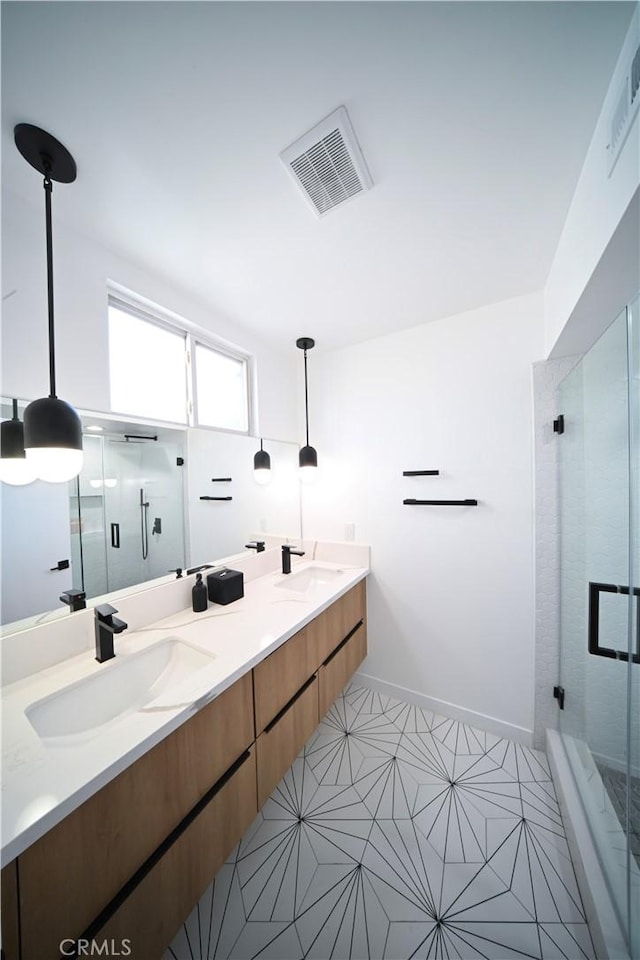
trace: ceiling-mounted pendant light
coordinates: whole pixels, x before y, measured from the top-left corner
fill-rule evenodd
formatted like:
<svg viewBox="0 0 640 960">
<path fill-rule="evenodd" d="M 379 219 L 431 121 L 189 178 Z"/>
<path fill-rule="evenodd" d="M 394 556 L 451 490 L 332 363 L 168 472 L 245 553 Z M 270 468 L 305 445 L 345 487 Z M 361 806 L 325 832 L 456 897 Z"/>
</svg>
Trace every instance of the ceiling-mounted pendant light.
<svg viewBox="0 0 640 960">
<path fill-rule="evenodd" d="M 0 424 L 0 481 L 12 485 L 26 485 L 36 480 L 36 474 L 32 465 L 28 462 L 25 454 L 23 425 L 18 416 L 18 399 L 12 399 L 13 413 L 12 419 L 4 421 Z"/>
<path fill-rule="evenodd" d="M 263 448 L 263 441 L 261 437 L 260 444 L 260 449 L 254 456 L 254 478 L 257 483 L 261 485 L 265 485 L 269 483 L 271 479 L 271 460 L 270 456 Z"/>
<path fill-rule="evenodd" d="M 315 346 L 315 342 L 312 338 L 306 337 L 301 337 L 296 342 L 296 346 L 304 351 L 305 408 L 306 432 L 306 445 L 299 450 L 299 467 L 300 477 L 303 482 L 314 482 L 317 470 L 317 454 L 316 449 L 309 445 L 309 424 L 308 401 L 307 356 L 307 351 L 311 349 Z"/>
<path fill-rule="evenodd" d="M 79 473 L 83 461 L 81 420 L 74 408 L 56 397 L 52 233 L 51 201 L 52 181 L 71 183 L 77 178 L 75 161 L 67 149 L 57 140 L 45 131 L 30 124 L 22 123 L 14 128 L 15 143 L 20 153 L 28 163 L 44 176 L 47 263 L 48 317 L 50 396 L 31 402 L 24 411 L 24 437 L 27 462 L 32 465 L 38 478 L 50 482 L 61 482 L 71 479 Z"/>
</svg>

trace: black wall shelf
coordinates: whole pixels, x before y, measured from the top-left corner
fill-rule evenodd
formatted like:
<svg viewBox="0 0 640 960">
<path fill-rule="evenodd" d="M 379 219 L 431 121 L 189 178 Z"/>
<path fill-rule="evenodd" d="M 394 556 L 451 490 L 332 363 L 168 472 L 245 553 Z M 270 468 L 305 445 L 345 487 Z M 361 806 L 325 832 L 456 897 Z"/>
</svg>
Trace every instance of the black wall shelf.
<svg viewBox="0 0 640 960">
<path fill-rule="evenodd" d="M 439 475 L 440 471 L 438 470 L 409 470 L 407 471 L 403 471 L 403 476 L 435 476 Z"/>
<path fill-rule="evenodd" d="M 429 500 L 407 499 L 403 499 L 403 505 L 429 505 L 438 506 L 442 505 L 453 506 L 477 506 L 479 502 L 475 499 L 453 500 Z"/>
</svg>

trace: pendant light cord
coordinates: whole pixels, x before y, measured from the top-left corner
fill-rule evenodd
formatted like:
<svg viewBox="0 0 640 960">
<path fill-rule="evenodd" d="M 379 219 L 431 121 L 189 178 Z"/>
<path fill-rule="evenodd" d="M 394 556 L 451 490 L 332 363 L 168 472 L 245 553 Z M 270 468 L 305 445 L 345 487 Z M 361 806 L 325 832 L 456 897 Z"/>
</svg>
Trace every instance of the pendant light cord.
<svg viewBox="0 0 640 960">
<path fill-rule="evenodd" d="M 49 354 L 50 396 L 56 398 L 55 355 L 54 316 L 53 273 L 52 234 L 51 198 L 52 190 L 52 183 L 48 169 L 44 179 L 45 201 L 46 235 L 47 257 L 47 278 L 48 312 Z"/>
<path fill-rule="evenodd" d="M 309 446 L 309 422 L 308 399 L 308 392 L 307 369 L 307 350 L 305 347 L 304 352 L 304 361 L 305 383 L 305 407 L 306 429 L 306 445 Z"/>
</svg>

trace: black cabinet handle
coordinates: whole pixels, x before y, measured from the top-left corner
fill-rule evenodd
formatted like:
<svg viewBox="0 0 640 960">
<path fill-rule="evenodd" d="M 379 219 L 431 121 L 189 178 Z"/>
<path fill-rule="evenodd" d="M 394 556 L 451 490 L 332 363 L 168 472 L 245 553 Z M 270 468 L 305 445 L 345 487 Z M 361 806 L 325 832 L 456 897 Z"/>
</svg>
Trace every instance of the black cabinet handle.
<svg viewBox="0 0 640 960">
<path fill-rule="evenodd" d="M 111 546 L 114 548 L 120 548 L 120 532 L 119 523 L 111 523 Z"/>
<path fill-rule="evenodd" d="M 599 605 L 600 593 L 611 593 L 628 596 L 630 591 L 629 586 L 593 582 L 589 582 L 588 646 L 589 654 L 616 659 L 628 662 L 629 658 L 628 651 L 604 647 L 599 645 Z M 634 587 L 632 592 L 636 600 L 636 622 L 635 651 L 631 657 L 633 663 L 640 664 L 640 587 Z"/>
</svg>

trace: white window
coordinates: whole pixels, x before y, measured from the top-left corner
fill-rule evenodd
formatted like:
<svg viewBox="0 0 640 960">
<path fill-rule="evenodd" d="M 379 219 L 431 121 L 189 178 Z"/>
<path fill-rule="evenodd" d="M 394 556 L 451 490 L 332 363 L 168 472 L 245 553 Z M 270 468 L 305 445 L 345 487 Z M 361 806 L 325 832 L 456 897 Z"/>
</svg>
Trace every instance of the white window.
<svg viewBox="0 0 640 960">
<path fill-rule="evenodd" d="M 248 433 L 250 429 L 248 358 L 205 342 L 201 337 L 125 302 L 110 296 L 108 309 L 111 406 L 113 412 L 172 422 L 214 427 L 231 431 Z"/>
<path fill-rule="evenodd" d="M 186 336 L 147 320 L 110 302 L 108 311 L 111 408 L 114 412 L 185 424 L 188 420 L 186 361 Z"/>
<path fill-rule="evenodd" d="M 196 416 L 199 425 L 215 427 L 240 432 L 248 432 L 247 377 L 247 367 L 246 360 L 222 353 L 197 342 L 195 348 Z"/>
</svg>

